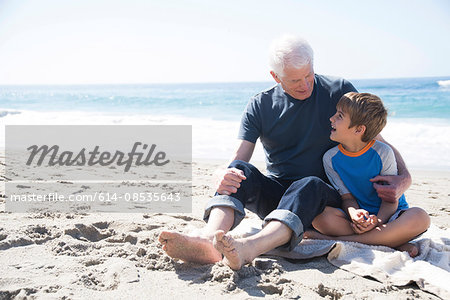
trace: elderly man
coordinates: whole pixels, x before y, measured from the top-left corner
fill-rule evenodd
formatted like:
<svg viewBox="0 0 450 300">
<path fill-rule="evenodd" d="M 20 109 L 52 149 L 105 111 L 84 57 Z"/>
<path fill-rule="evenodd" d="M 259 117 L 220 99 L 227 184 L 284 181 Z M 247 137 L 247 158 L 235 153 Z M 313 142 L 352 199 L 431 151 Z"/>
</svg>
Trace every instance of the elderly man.
<svg viewBox="0 0 450 300">
<path fill-rule="evenodd" d="M 292 250 L 302 239 L 304 230 L 310 227 L 314 217 L 321 213 L 326 205 L 339 207 L 341 199 L 338 193 L 329 185 L 323 168 L 322 157 L 325 152 L 336 145 L 329 137 L 331 129 L 329 119 L 336 111 L 336 104 L 343 94 L 356 90 L 347 80 L 314 74 L 313 66 L 313 52 L 306 40 L 293 36 L 284 36 L 273 43 L 270 55 L 271 74 L 277 85 L 254 96 L 249 102 L 242 118 L 239 134 L 240 143 L 237 149 L 232 162 L 224 174 L 216 194 L 207 204 L 204 217 L 207 223 L 201 231 L 195 234 L 184 234 L 168 231 L 161 232 L 159 239 L 168 256 L 186 261 L 202 263 L 213 263 L 221 260 L 233 269 L 239 269 L 259 255 L 278 247 L 283 247 Z M 379 177 L 374 180 L 374 185 L 381 199 L 393 202 L 397 200 L 409 186 L 411 182 L 410 176 L 399 153 L 395 150 L 399 176 Z M 255 235 L 239 239 L 234 239 L 226 234 L 241 222 L 245 214 L 244 207 L 254 212 L 264 221 L 264 228 Z M 265 151 L 268 175 L 264 175 L 249 162 L 258 138 L 260 138 Z M 391 185 L 379 185 L 375 181 L 385 181 Z"/>
</svg>

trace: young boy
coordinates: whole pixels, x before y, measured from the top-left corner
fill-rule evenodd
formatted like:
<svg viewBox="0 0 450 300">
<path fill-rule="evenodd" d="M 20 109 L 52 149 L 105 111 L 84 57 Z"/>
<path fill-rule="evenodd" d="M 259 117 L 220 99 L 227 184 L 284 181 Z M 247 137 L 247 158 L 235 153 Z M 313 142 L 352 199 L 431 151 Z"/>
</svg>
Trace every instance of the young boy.
<svg viewBox="0 0 450 300">
<path fill-rule="evenodd" d="M 428 214 L 421 208 L 410 208 L 403 194 L 394 204 L 380 200 L 370 180 L 378 175 L 397 175 L 397 166 L 393 151 L 388 145 L 374 139 L 386 125 L 387 113 L 380 98 L 372 94 L 351 92 L 344 95 L 337 104 L 337 113 L 330 118 L 332 130 L 329 138 L 341 144 L 327 151 L 323 158 L 326 173 L 331 183 L 342 196 L 342 209 L 330 207 L 326 207 L 323 213 L 316 217 L 312 224 L 319 232 L 308 231 L 305 236 L 309 238 L 329 239 L 351 241 L 376 245 L 384 245 L 408 252 L 412 258 L 418 254 L 418 250 L 416 246 L 407 242 L 428 229 L 430 222 Z"/>
</svg>

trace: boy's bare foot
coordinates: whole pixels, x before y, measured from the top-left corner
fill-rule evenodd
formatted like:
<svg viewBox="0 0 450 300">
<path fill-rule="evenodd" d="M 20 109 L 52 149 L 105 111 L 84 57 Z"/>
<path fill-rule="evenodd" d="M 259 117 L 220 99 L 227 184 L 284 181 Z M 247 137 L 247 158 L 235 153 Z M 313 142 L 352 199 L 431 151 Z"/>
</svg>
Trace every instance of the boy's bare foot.
<svg viewBox="0 0 450 300">
<path fill-rule="evenodd" d="M 412 258 L 416 257 L 419 253 L 419 248 L 414 244 L 410 243 L 406 243 L 400 246 L 395 248 L 396 249 L 400 251 L 404 251 L 408 252 L 408 253 Z"/>
<path fill-rule="evenodd" d="M 206 238 L 199 235 L 191 235 L 183 234 L 171 231 L 162 231 L 159 236 L 159 242 L 163 245 L 162 249 L 172 258 L 180 259 L 187 262 L 192 262 L 204 264 L 216 263 L 222 259 L 221 253 L 214 248 L 211 239 Z"/>
<path fill-rule="evenodd" d="M 234 239 L 230 236 L 225 234 L 225 231 L 220 230 L 215 233 L 214 242 L 214 247 L 225 256 L 222 261 L 232 269 L 235 270 L 239 270 L 245 264 L 249 262 L 249 261 L 245 259 L 243 254 L 244 250 L 242 242 Z"/>
<path fill-rule="evenodd" d="M 332 240 L 333 238 L 333 237 L 325 235 L 317 231 L 313 230 L 306 230 L 304 233 L 303 238 L 306 239 L 315 239 Z"/>
</svg>

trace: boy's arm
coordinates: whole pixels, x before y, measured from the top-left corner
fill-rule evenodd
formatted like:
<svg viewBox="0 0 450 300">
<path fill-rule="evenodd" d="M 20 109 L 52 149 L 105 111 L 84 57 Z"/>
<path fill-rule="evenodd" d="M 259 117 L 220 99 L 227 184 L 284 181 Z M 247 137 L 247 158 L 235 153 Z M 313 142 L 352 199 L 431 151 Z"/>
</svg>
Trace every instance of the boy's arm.
<svg viewBox="0 0 450 300">
<path fill-rule="evenodd" d="M 412 181 L 411 176 L 401 155 L 396 148 L 384 140 L 380 133 L 376 138 L 376 139 L 390 146 L 394 152 L 395 158 L 397 165 L 398 175 L 394 175 L 386 176 L 378 175 L 370 180 L 374 183 L 373 185 L 377 192 L 379 197 L 384 201 L 393 203 L 397 201 L 401 196 L 410 186 Z M 382 181 L 388 183 L 387 185 L 379 184 L 378 181 Z"/>
<path fill-rule="evenodd" d="M 348 194 L 341 195 L 342 203 L 342 208 L 347 214 L 350 218 L 352 222 L 357 223 L 364 223 L 366 219 L 370 218 L 369 217 L 369 213 L 366 210 L 360 209 L 359 205 L 354 197 L 351 193 L 346 193 Z"/>
<path fill-rule="evenodd" d="M 355 211 L 353 210 L 359 209 L 359 206 L 356 199 L 355 199 L 351 193 L 346 193 L 348 194 L 341 195 L 342 203 L 342 208 L 350 217 L 350 211 Z"/>
<path fill-rule="evenodd" d="M 391 203 L 386 201 L 382 201 L 377 216 L 379 225 L 380 224 L 386 224 L 389 219 L 396 211 L 398 207 L 398 201 L 394 203 Z"/>
<path fill-rule="evenodd" d="M 351 227 L 355 233 L 360 234 L 371 230 L 379 223 L 375 216 L 369 214 L 369 212 L 365 210 L 360 208 L 358 204 L 356 199 L 354 198 L 352 194 L 348 193 L 341 196 L 342 200 L 342 207 L 347 214 L 351 220 Z"/>
</svg>

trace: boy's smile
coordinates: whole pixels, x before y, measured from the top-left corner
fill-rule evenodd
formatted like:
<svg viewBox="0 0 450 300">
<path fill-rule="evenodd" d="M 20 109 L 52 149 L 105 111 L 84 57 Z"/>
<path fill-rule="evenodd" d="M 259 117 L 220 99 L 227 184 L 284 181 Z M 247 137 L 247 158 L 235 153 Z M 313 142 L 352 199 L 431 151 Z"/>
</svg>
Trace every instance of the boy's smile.
<svg viewBox="0 0 450 300">
<path fill-rule="evenodd" d="M 346 141 L 354 136 L 354 132 L 353 128 L 349 128 L 350 124 L 350 117 L 345 113 L 342 110 L 338 109 L 335 115 L 334 115 L 330 118 L 331 124 L 331 130 L 330 139 L 337 142 L 345 144 Z"/>
<path fill-rule="evenodd" d="M 334 141 L 339 142 L 347 151 L 354 152 L 358 152 L 368 144 L 362 141 L 361 138 L 364 131 L 358 126 L 352 126 L 350 129 L 351 120 L 349 114 L 345 112 L 341 109 L 337 107 L 337 113 L 330 118 L 331 128 L 330 139 Z"/>
</svg>

